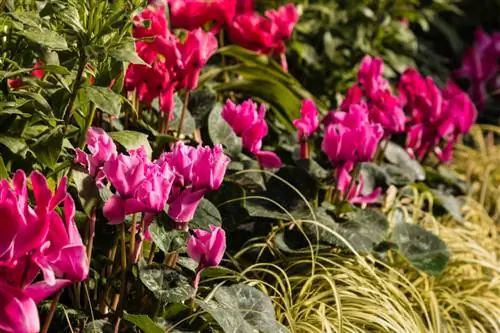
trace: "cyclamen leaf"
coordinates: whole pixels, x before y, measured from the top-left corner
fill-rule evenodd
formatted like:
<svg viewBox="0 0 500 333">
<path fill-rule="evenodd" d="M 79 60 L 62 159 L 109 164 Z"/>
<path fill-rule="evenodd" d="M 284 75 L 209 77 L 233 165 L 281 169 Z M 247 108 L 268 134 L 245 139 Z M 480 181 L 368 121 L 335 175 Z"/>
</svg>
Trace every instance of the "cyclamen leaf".
<svg viewBox="0 0 500 333">
<path fill-rule="evenodd" d="M 175 251 L 185 251 L 186 241 L 189 235 L 187 232 L 179 230 L 167 230 L 162 226 L 161 226 L 156 223 L 152 223 L 149 228 L 149 232 L 154 243 L 165 253 L 169 253 Z"/>
<path fill-rule="evenodd" d="M 100 198 L 98 189 L 95 183 L 95 179 L 86 173 L 76 169 L 73 169 L 72 176 L 74 181 L 77 189 L 79 198 L 85 213 L 89 216 L 98 203 Z"/>
<path fill-rule="evenodd" d="M 222 218 L 219 211 L 216 206 L 207 199 L 202 199 L 196 211 L 192 221 L 190 221 L 190 227 L 194 229 L 200 229 L 209 230 L 210 225 L 218 226 L 222 226 Z"/>
<path fill-rule="evenodd" d="M 425 179 L 425 171 L 421 165 L 416 160 L 412 159 L 404 149 L 400 146 L 392 142 L 389 142 L 384 152 L 385 158 L 395 166 L 403 171 L 401 172 L 412 179 L 421 181 Z"/>
<path fill-rule="evenodd" d="M 164 330 L 153 322 L 153 320 L 146 315 L 141 315 L 129 314 L 125 312 L 123 315 L 124 319 L 130 322 L 135 325 L 139 328 L 145 333 L 164 333 Z"/>
<path fill-rule="evenodd" d="M 229 153 L 234 156 L 238 155 L 242 149 L 242 142 L 241 138 L 237 136 L 229 125 L 222 117 L 222 112 L 223 108 L 221 104 L 217 104 L 212 110 L 209 116 L 208 121 L 208 131 L 210 138 L 214 144 L 221 144 L 226 147 Z"/>
<path fill-rule="evenodd" d="M 212 316 L 226 333 L 253 333 L 257 331 L 264 333 L 289 333 L 288 329 L 276 321 L 274 308 L 270 298 L 257 289 L 253 287 L 241 284 L 237 284 L 229 287 L 222 287 L 218 288 L 214 295 L 216 301 L 203 302 L 205 301 L 197 301 L 198 305 L 211 314 Z"/>
<path fill-rule="evenodd" d="M 115 132 L 111 132 L 107 133 L 111 136 L 111 138 L 128 150 L 134 149 L 138 149 L 143 146 L 149 158 L 151 158 L 152 150 L 150 144 L 148 140 L 148 135 L 146 134 L 134 131 L 125 130 L 123 131 Z"/>
</svg>

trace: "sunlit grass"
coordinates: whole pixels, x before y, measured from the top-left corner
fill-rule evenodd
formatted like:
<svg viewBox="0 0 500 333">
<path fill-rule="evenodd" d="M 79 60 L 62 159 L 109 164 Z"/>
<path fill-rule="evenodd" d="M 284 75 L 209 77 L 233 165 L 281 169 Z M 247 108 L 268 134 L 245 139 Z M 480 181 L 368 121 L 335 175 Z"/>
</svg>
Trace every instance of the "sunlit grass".
<svg viewBox="0 0 500 333">
<path fill-rule="evenodd" d="M 425 199 L 432 205 L 432 198 L 416 194 L 411 201 L 397 201 L 392 205 L 411 206 L 413 221 L 422 225 L 436 233 L 446 242 L 452 253 L 450 263 L 441 275 L 432 277 L 417 271 L 401 257 L 393 253 L 382 260 L 369 255 L 349 254 L 335 250 L 319 253 L 314 250 L 314 244 L 310 244 L 310 253 L 304 254 L 283 253 L 274 247 L 273 238 L 276 233 L 292 224 L 299 227 L 295 222 L 275 227 L 270 236 L 264 239 L 254 239 L 231 259 L 240 270 L 239 274 L 233 278 L 258 287 L 273 299 L 278 319 L 293 332 L 419 332 L 500 332 L 500 264 L 498 258 L 500 252 L 499 223 L 500 146 L 488 143 L 477 126 L 472 133 L 478 150 L 460 146 L 457 151 L 456 160 L 450 167 L 464 175 L 473 185 L 473 192 L 467 197 L 463 212 L 466 222 L 458 222 L 449 217 L 437 219 L 428 211 L 423 210 Z M 256 249 L 273 255 L 274 259 L 244 267 L 239 266 L 245 253 Z M 303 221 L 299 223 L 313 223 L 319 226 L 316 221 Z M 492 128 L 496 133 L 500 133 L 499 128 Z"/>
</svg>

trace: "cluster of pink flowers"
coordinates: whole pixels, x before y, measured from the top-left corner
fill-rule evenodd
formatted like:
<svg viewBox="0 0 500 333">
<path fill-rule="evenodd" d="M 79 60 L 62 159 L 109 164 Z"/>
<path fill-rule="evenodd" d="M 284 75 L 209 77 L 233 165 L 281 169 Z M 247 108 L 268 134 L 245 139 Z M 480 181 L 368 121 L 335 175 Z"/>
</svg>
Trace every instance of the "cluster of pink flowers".
<svg viewBox="0 0 500 333">
<path fill-rule="evenodd" d="M 356 203 L 369 203 L 377 200 L 381 189 L 377 189 L 371 194 L 364 196 L 360 193 L 363 186 L 363 181 L 362 176 L 359 177 L 357 185 L 353 183 L 350 173 L 354 168 L 357 163 L 370 161 L 374 158 L 378 145 L 384 134 L 384 130 L 380 124 L 370 122 L 368 108 L 365 102 L 361 101 L 360 104 L 353 104 L 349 106 L 348 112 L 339 111 L 330 113 L 330 123 L 326 128 L 322 144 L 322 149 L 336 168 L 337 190 L 341 192 L 348 201 Z"/>
<path fill-rule="evenodd" d="M 140 101 L 150 104 L 155 98 L 159 98 L 161 111 L 170 114 L 173 108 L 173 96 L 176 90 L 182 89 L 193 90 L 197 88 L 200 72 L 208 60 L 216 52 L 218 44 L 214 35 L 199 28 L 188 32 L 183 42 L 168 30 L 168 26 L 165 14 L 165 4 L 158 1 L 150 5 L 133 19 L 134 27 L 133 34 L 138 40 L 136 44 L 136 52 L 147 64 L 129 64 L 125 78 L 125 88 L 130 91 L 135 90 Z"/>
<path fill-rule="evenodd" d="M 481 27 L 477 27 L 475 34 L 475 40 L 473 45 L 466 52 L 464 56 L 461 68 L 454 72 L 455 76 L 468 78 L 470 81 L 469 93 L 473 101 L 477 106 L 480 111 L 483 108 L 487 98 L 487 85 L 491 84 L 494 89 L 500 89 L 500 77 L 497 75 L 500 68 L 498 64 L 498 60 L 500 56 L 500 33 L 494 33 L 490 37 Z"/>
<path fill-rule="evenodd" d="M 404 132 L 406 118 L 403 109 L 403 103 L 397 96 L 393 95 L 389 87 L 389 82 L 382 77 L 384 66 L 383 60 L 377 57 L 373 58 L 367 55 L 363 59 L 358 74 L 358 82 L 348 90 L 345 98 L 340 107 L 341 110 L 347 111 L 351 105 L 358 104 L 363 100 L 367 105 L 370 121 L 380 124 L 384 130 L 384 135 L 387 137 L 395 133 Z"/>
<path fill-rule="evenodd" d="M 460 135 L 468 132 L 477 118 L 477 111 L 469 96 L 450 80 L 444 90 L 437 87 L 431 77 L 422 77 L 420 73 L 414 69 L 408 69 L 403 74 L 398 84 L 398 89 L 408 111 L 411 115 L 408 122 L 407 149 L 412 156 L 423 158 L 432 150 L 442 162 L 451 161 L 453 148 Z"/>
<path fill-rule="evenodd" d="M 167 202 L 169 206 L 168 214 L 177 223 L 186 223 L 192 219 L 199 203 L 207 192 L 215 190 L 221 186 L 225 172 L 230 160 L 223 152 L 222 147 L 217 144 L 214 148 L 204 147 L 193 147 L 187 146 L 182 142 L 178 142 L 171 151 L 163 154 L 156 160 L 150 162 L 143 148 L 136 150 L 131 150 L 126 154 L 118 154 L 112 140 L 104 130 L 95 128 L 90 128 L 87 135 L 87 143 L 90 154 L 77 150 L 76 162 L 88 167 L 89 174 L 96 178 L 96 183 L 102 187 L 107 180 L 113 187 L 116 193 L 104 204 L 104 214 L 112 224 L 122 223 L 126 215 L 138 213 L 154 214 L 163 211 Z"/>
<path fill-rule="evenodd" d="M 72 198 L 66 191 L 66 178 L 61 179 L 54 194 L 50 189 L 44 176 L 36 171 L 31 174 L 30 179 L 36 206 L 30 206 L 26 175 L 20 170 L 15 173 L 11 183 L 5 180 L 0 183 L 0 211 L 5 221 L 0 242 L 0 331 L 5 332 L 33 333 L 39 331 L 39 320 L 36 304 L 62 288 L 75 282 L 87 279 L 89 268 L 85 247 L 83 244 L 74 220 L 75 206 Z M 64 220 L 55 210 L 63 201 Z"/>
<path fill-rule="evenodd" d="M 266 109 L 264 105 L 259 106 L 251 100 L 248 100 L 239 105 L 235 105 L 231 100 L 227 100 L 222 112 L 222 117 L 232 128 L 235 133 L 242 138 L 243 147 L 256 156 L 261 166 L 265 168 L 280 168 L 282 163 L 279 157 L 273 152 L 261 150 L 263 138 L 268 134 L 268 126 L 265 120 Z"/>
</svg>

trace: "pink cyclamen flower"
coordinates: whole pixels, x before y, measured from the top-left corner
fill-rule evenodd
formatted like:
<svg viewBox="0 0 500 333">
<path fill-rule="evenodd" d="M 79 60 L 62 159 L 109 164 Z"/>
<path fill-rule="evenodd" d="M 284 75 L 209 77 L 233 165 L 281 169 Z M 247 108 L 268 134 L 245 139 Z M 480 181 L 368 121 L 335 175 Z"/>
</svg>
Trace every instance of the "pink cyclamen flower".
<svg viewBox="0 0 500 333">
<path fill-rule="evenodd" d="M 87 154 L 77 147 L 75 162 L 79 163 L 87 167 L 90 175 L 96 179 L 96 184 L 100 187 L 104 186 L 103 181 L 104 183 L 105 176 L 102 168 L 106 162 L 117 154 L 116 146 L 110 136 L 101 128 L 91 127 L 87 132 L 86 136 L 87 138 L 87 147 L 91 154 Z"/>
<path fill-rule="evenodd" d="M 299 19 L 299 15 L 297 10 L 294 4 L 290 3 L 281 7 L 276 10 L 267 10 L 264 15 L 269 18 L 277 27 L 277 32 L 275 35 L 275 39 L 290 39 L 292 35 L 294 27 Z"/>
<path fill-rule="evenodd" d="M 303 160 L 309 158 L 308 142 L 308 138 L 316 131 L 319 126 L 318 112 L 314 101 L 310 99 L 303 100 L 301 111 L 301 118 L 293 121 L 294 126 L 297 128 L 297 139 L 300 144 L 300 155 Z"/>
<path fill-rule="evenodd" d="M 179 75 L 179 88 L 183 88 L 189 90 L 195 90 L 198 85 L 199 76 L 202 69 L 205 65 L 210 57 L 214 54 L 218 46 L 217 40 L 213 34 L 209 32 L 205 32 L 200 28 L 196 29 L 196 30 L 189 32 L 183 44 L 179 45 L 179 49 L 181 54 L 184 68 Z"/>
<path fill-rule="evenodd" d="M 193 231 L 195 235 L 190 237 L 187 246 L 187 252 L 191 258 L 198 262 L 197 274 L 194 283 L 195 288 L 198 287 L 201 271 L 206 268 L 218 266 L 222 260 L 226 247 L 226 238 L 225 231 L 221 228 L 210 225 L 210 231 L 206 231 L 201 229 L 196 229 Z"/>
<path fill-rule="evenodd" d="M 322 144 L 322 149 L 331 161 L 336 165 L 342 165 L 347 162 L 362 162 L 372 160 L 374 156 L 379 143 L 383 135 L 383 130 L 380 124 L 374 124 L 369 122 L 367 105 L 363 103 L 356 105 L 351 105 L 348 113 L 344 112 L 334 112 L 332 116 L 334 122 L 327 127 Z"/>
<path fill-rule="evenodd" d="M 179 223 L 186 223 L 193 219 L 196 209 L 206 193 L 218 189 L 221 185 L 228 165 L 231 159 L 224 154 L 221 145 L 215 145 L 214 148 L 206 147 L 193 147 L 185 145 L 181 140 L 173 148 L 171 152 L 165 153 L 161 155 L 157 163 L 158 165 L 169 165 L 175 174 L 172 191 L 168 200 L 169 207 L 168 214 L 173 220 Z"/>
<path fill-rule="evenodd" d="M 133 23 L 133 36 L 136 38 L 141 38 L 161 36 L 166 37 L 167 32 L 168 28 L 168 23 L 165 14 L 165 5 L 158 1 L 149 5 L 142 11 L 132 19 Z"/>
<path fill-rule="evenodd" d="M 458 77 L 464 77 L 470 79 L 470 84 L 469 93 L 473 101 L 477 105 L 479 109 L 483 109 L 487 96 L 486 87 L 487 83 L 494 79 L 497 74 L 499 69 L 498 62 L 498 58 L 500 54 L 500 34 L 496 33 L 491 36 L 486 33 L 481 27 L 476 28 L 474 44 L 466 52 L 463 58 L 461 68 L 457 69 L 453 74 Z"/>
<path fill-rule="evenodd" d="M 124 221 L 125 216 L 140 212 L 157 213 L 162 211 L 168 199 L 174 179 L 174 174 L 167 164 L 160 165 L 149 161 L 145 155 L 144 151 L 142 148 L 137 151 L 130 151 L 128 155 L 120 154 L 110 159 L 104 166 L 104 172 L 108 180 L 116 190 L 116 194 L 111 197 L 104 205 L 104 214 L 112 224 L 120 223 Z"/>
<path fill-rule="evenodd" d="M 250 100 L 248 100 L 239 105 L 235 105 L 231 100 L 228 100 L 223 108 L 222 115 L 223 119 L 228 123 L 236 134 L 242 138 L 243 147 L 257 157 L 261 165 L 265 168 L 279 168 L 282 164 L 278 156 L 274 153 L 269 151 L 265 152 L 261 151 L 263 138 L 268 134 L 268 127 L 265 118 L 266 107 L 262 105 L 258 108 L 257 104 Z"/>
<path fill-rule="evenodd" d="M 198 28 L 202 28 L 208 24 L 213 23 L 212 32 L 217 33 L 224 24 L 231 22 L 234 16 L 236 8 L 236 0 L 213 0 L 209 1 L 203 0 L 168 0 L 170 7 L 170 14 L 173 28 L 180 28 L 188 30 L 194 30 Z"/>
<path fill-rule="evenodd" d="M 239 14 L 249 12 L 253 12 L 254 10 L 254 0 L 236 0 L 236 14 Z"/>
<path fill-rule="evenodd" d="M 38 333 L 40 329 L 40 325 L 37 307 L 35 301 L 23 293 L 23 290 L 0 281 L 0 331 L 8 333 Z"/>
<path fill-rule="evenodd" d="M 353 171 L 354 163 L 349 162 L 341 167 L 337 168 L 336 173 L 337 185 L 337 189 L 348 202 L 353 203 L 371 203 L 376 202 L 379 198 L 381 194 L 382 190 L 380 187 L 376 188 L 373 192 L 365 195 L 362 193 L 364 185 L 363 175 L 359 173 L 357 182 L 352 183 L 352 177 L 349 173 Z M 352 186 L 349 188 L 350 184 Z"/>
<path fill-rule="evenodd" d="M 362 60 L 358 74 L 358 80 L 360 84 L 364 87 L 365 93 L 369 98 L 373 98 L 378 92 L 388 89 L 388 83 L 383 77 L 384 63 L 382 59 L 378 57 L 373 58 L 367 54 Z"/>
</svg>

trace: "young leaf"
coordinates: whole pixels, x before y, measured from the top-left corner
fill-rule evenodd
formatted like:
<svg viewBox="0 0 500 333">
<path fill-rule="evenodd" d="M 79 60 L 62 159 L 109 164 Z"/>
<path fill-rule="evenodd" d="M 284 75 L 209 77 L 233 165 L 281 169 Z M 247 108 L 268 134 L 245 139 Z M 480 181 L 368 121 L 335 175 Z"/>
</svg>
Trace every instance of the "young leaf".
<svg viewBox="0 0 500 333">
<path fill-rule="evenodd" d="M 222 105 L 217 104 L 212 110 L 209 116 L 208 121 L 208 132 L 212 143 L 217 144 L 221 144 L 226 147 L 228 151 L 232 156 L 236 156 L 241 152 L 242 148 L 242 143 L 241 138 L 239 138 L 225 120 L 221 117 L 222 109 Z"/>
<path fill-rule="evenodd" d="M 225 333 L 251 333 L 255 332 L 268 333 L 289 333 L 288 329 L 276 321 L 274 308 L 270 298 L 257 289 L 253 287 L 241 284 L 237 284 L 229 287 L 222 287 L 218 288 L 214 295 L 216 301 L 203 302 L 205 301 L 197 301 L 197 304 L 204 310 L 211 314 L 214 319 L 218 323 Z"/>
<path fill-rule="evenodd" d="M 110 115 L 115 116 L 119 116 L 121 109 L 121 97 L 117 94 L 111 90 L 106 87 L 89 86 L 85 89 L 90 100 L 100 109 L 104 112 Z"/>
<path fill-rule="evenodd" d="M 158 265 L 149 265 L 143 260 L 139 262 L 139 278 L 143 283 L 152 293 L 156 298 L 163 302 L 178 303 L 186 300 L 192 297 L 194 293 L 194 289 L 187 278 L 174 269 Z"/>
<path fill-rule="evenodd" d="M 148 140 L 148 135 L 139 132 L 126 130 L 125 131 L 113 132 L 108 133 L 111 137 L 114 140 L 124 147 L 124 148 L 128 150 L 135 149 L 139 149 L 141 146 L 144 147 L 149 158 L 151 158 L 152 150 L 150 144 Z"/>
</svg>

